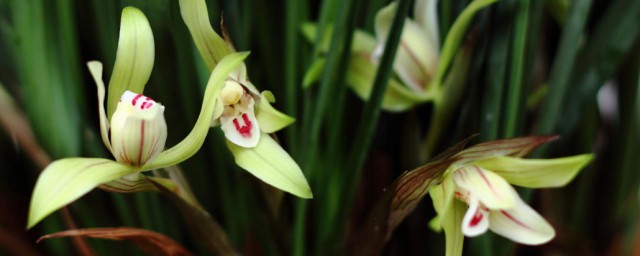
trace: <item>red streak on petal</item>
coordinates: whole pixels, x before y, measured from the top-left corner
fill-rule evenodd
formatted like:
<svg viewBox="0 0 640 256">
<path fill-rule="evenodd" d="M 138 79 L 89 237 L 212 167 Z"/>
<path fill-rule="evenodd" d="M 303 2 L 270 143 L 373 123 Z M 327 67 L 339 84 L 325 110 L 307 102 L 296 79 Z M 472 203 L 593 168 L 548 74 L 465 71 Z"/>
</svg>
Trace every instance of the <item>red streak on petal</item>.
<svg viewBox="0 0 640 256">
<path fill-rule="evenodd" d="M 133 99 L 132 102 L 132 104 L 135 106 L 137 104 L 137 100 L 144 95 L 141 94 L 136 95 Z"/>
<path fill-rule="evenodd" d="M 533 229 L 524 223 L 514 217 L 507 212 L 503 210 L 501 210 L 499 211 L 509 219 L 515 223 L 527 229 L 532 230 L 534 230 Z"/>
<path fill-rule="evenodd" d="M 500 194 L 498 193 L 492 185 L 492 184 L 484 174 L 482 170 L 476 166 L 474 166 L 474 168 L 482 178 L 496 196 L 496 197 L 501 198 Z"/>
<path fill-rule="evenodd" d="M 141 109 L 145 109 L 145 108 L 148 103 L 148 101 L 147 103 L 146 101 L 141 104 Z"/>
<path fill-rule="evenodd" d="M 471 220 L 470 222 L 470 226 L 473 227 L 477 226 L 482 220 L 484 216 L 478 209 L 475 214 Z"/>
<path fill-rule="evenodd" d="M 242 117 L 244 121 L 244 125 L 240 126 L 238 121 L 236 117 L 233 120 L 234 125 L 236 129 L 244 138 L 248 138 L 252 136 L 251 131 L 252 127 L 252 123 L 245 112 L 244 114 L 243 112 Z"/>
</svg>

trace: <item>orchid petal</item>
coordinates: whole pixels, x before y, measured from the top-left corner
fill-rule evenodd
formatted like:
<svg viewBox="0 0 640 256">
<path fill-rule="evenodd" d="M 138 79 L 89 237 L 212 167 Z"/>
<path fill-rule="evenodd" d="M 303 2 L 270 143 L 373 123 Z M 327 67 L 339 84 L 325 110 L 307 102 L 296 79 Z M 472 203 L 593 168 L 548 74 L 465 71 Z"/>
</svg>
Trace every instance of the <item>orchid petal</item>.
<svg viewBox="0 0 640 256">
<path fill-rule="evenodd" d="M 506 156 L 490 158 L 474 162 L 473 164 L 489 170 L 500 175 L 510 183 L 515 185 L 532 188 L 553 187 L 560 187 L 565 185 L 573 179 L 593 158 L 593 154 L 585 154 L 575 156 L 552 159 L 524 159 Z"/>
<path fill-rule="evenodd" d="M 82 196 L 100 184 L 114 180 L 137 171 L 135 168 L 121 164 L 111 160 L 96 158 L 66 158 L 53 162 L 43 170 L 36 183 L 31 202 L 28 220 L 28 229 L 32 227 L 48 215 Z"/>
<path fill-rule="evenodd" d="M 555 232 L 552 226 L 541 216 L 534 210 L 519 198 L 518 199 L 515 206 L 513 209 L 491 211 L 489 217 L 490 229 L 494 232 L 516 242 L 529 245 L 537 245 L 545 243 L 549 241 L 555 236 Z"/>
<path fill-rule="evenodd" d="M 442 184 L 437 186 L 433 186 L 430 190 L 430 195 L 433 200 L 433 204 L 438 214 L 439 224 L 445 232 L 446 242 L 446 256 L 457 256 L 462 255 L 462 251 L 464 239 L 461 227 L 466 208 L 464 203 L 454 199 L 453 194 L 454 185 L 452 179 L 445 177 Z"/>
<path fill-rule="evenodd" d="M 270 91 L 263 91 L 256 110 L 256 118 L 260 126 L 261 131 L 265 133 L 273 133 L 282 129 L 288 126 L 294 122 L 295 118 L 289 116 L 281 112 L 276 109 L 269 103 L 275 103 L 275 98 Z"/>
<path fill-rule="evenodd" d="M 351 46 L 351 52 L 356 53 L 371 53 L 376 46 L 376 39 L 368 33 L 364 31 L 360 30 L 355 30 L 353 36 L 353 40 Z M 302 33 L 307 40 L 311 43 L 315 43 L 316 38 L 317 34 L 317 28 L 316 24 L 312 23 L 306 23 L 301 26 Z M 325 30 L 324 36 L 320 51 L 324 52 L 328 51 L 330 44 L 331 35 L 333 32 L 333 27 L 327 26 Z"/>
<path fill-rule="evenodd" d="M 154 38 L 148 21 L 144 14 L 138 9 L 133 7 L 127 7 L 123 9 L 122 14 L 118 46 L 113 72 L 110 79 L 108 88 L 107 113 L 107 117 L 110 119 L 115 110 L 121 95 L 127 90 L 137 93 L 142 93 L 151 73 L 154 63 L 155 53 Z"/>
<path fill-rule="evenodd" d="M 437 0 L 416 0 L 414 7 L 415 17 L 416 22 L 424 29 L 432 47 L 434 47 L 434 52 L 439 53 L 439 32 L 438 27 Z"/>
<path fill-rule="evenodd" d="M 245 109 L 241 110 L 237 109 L 230 109 L 230 111 L 234 111 L 235 113 L 230 115 L 224 114 L 220 117 L 221 128 L 224 132 L 225 137 L 230 141 L 239 146 L 249 148 L 253 148 L 258 144 L 260 137 L 260 125 L 254 113 L 254 107 L 255 101 L 250 95 L 243 96 L 247 98 L 249 102 Z"/>
<path fill-rule="evenodd" d="M 220 93 L 225 81 L 231 72 L 237 68 L 248 55 L 250 53 L 244 52 L 233 53 L 226 56 L 221 60 L 213 71 L 206 88 L 201 111 L 197 121 L 190 133 L 179 143 L 173 147 L 166 150 L 159 154 L 157 158 L 145 165 L 143 169 L 155 169 L 175 165 L 185 160 L 190 157 L 198 151 L 202 145 L 208 132 L 216 106 Z"/>
<path fill-rule="evenodd" d="M 197 48 L 210 71 L 214 69 L 217 64 L 227 55 L 234 52 L 231 46 L 229 45 L 215 32 L 210 23 L 206 3 L 204 0 L 180 0 L 179 3 L 181 15 L 192 36 Z"/>
<path fill-rule="evenodd" d="M 268 184 L 302 198 L 312 198 L 312 192 L 300 168 L 297 164 L 281 146 L 267 134 L 261 134 L 259 144 L 254 148 L 244 148 L 227 141 L 227 145 L 235 158 L 235 162 L 241 167 Z"/>
<path fill-rule="evenodd" d="M 473 237 L 478 236 L 484 233 L 488 230 L 489 224 L 489 220 L 488 216 L 489 212 L 481 206 L 478 199 L 472 197 L 470 202 L 469 207 L 463 219 L 462 226 L 462 230 L 465 235 L 469 237 Z"/>
<path fill-rule="evenodd" d="M 505 139 L 486 142 L 475 145 L 458 153 L 455 157 L 459 159 L 454 166 L 460 166 L 473 161 L 500 156 L 513 156 L 520 157 L 526 155 L 532 150 L 543 144 L 557 139 L 559 136 L 530 136 L 528 137 L 524 137 Z"/>
<path fill-rule="evenodd" d="M 101 62 L 97 61 L 89 61 L 87 65 L 92 76 L 96 84 L 97 88 L 98 98 L 98 102 L 100 129 L 101 137 L 104 144 L 109 150 L 109 151 L 113 153 L 108 134 L 109 128 L 109 122 L 104 108 L 105 88 L 104 83 L 102 79 L 103 66 Z"/>
<path fill-rule="evenodd" d="M 430 82 L 435 72 L 438 61 L 437 52 L 433 51 L 434 47 L 430 45 L 429 38 L 418 24 L 407 18 L 403 30 L 400 45 L 394 63 L 394 70 L 404 82 L 406 84 L 415 91 L 422 92 Z M 377 62 L 381 55 L 389 33 L 392 21 L 396 11 L 396 4 L 392 3 L 380 10 L 376 16 L 375 24 L 375 28 L 378 44 L 371 57 L 374 62 Z"/>
<path fill-rule="evenodd" d="M 452 175 L 458 189 L 462 190 L 462 197 L 467 196 L 463 193 L 468 192 L 470 198 L 477 198 L 482 204 L 490 209 L 506 209 L 514 206 L 518 197 L 517 193 L 513 187 L 504 179 L 497 174 L 473 165 L 468 165 L 454 171 Z"/>
</svg>

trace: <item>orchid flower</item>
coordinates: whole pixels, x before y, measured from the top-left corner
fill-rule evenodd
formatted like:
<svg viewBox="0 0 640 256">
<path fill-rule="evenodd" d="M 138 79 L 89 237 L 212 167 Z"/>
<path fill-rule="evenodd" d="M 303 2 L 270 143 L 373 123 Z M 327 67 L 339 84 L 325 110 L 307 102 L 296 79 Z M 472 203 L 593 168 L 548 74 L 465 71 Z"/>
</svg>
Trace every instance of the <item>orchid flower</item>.
<svg viewBox="0 0 640 256">
<path fill-rule="evenodd" d="M 464 33 L 475 13 L 496 0 L 475 0 L 459 16 L 447 35 L 442 48 L 440 46 L 440 35 L 438 29 L 437 0 L 416 0 L 414 7 L 414 19 L 406 18 L 399 46 L 393 65 L 396 77 L 390 79 L 382 103 L 382 108 L 387 111 L 394 112 L 405 111 L 418 104 L 431 101 L 440 101 L 443 97 L 454 98 L 452 94 L 460 94 L 470 59 L 468 51 L 461 51 L 454 60 Z M 360 98 L 367 100 L 371 92 L 378 63 L 382 55 L 396 10 L 397 4 L 393 2 L 377 12 L 375 19 L 375 37 L 363 31 L 356 30 L 351 48 L 352 54 L 346 78 L 349 85 Z M 319 79 L 324 67 L 325 59 L 320 56 L 311 66 L 306 74 L 304 84 L 308 86 Z M 309 41 L 313 42 L 317 36 L 317 27 L 312 24 L 305 24 L 302 29 L 303 33 Z M 332 28 L 328 27 L 324 33 L 322 45 L 324 51 L 328 50 Z"/>
<path fill-rule="evenodd" d="M 243 62 L 227 77 L 224 86 L 219 93 L 219 97 L 205 98 L 205 101 L 213 101 L 216 106 L 213 116 L 212 127 L 220 126 L 226 138 L 228 147 L 234 156 L 237 164 L 244 169 L 263 181 L 277 188 L 303 198 L 312 198 L 311 190 L 299 166 L 279 144 L 269 135 L 291 124 L 295 119 L 280 112 L 271 106 L 275 99 L 272 93 L 268 91 L 259 92 L 257 88 L 248 79 L 246 67 Z M 209 21 L 205 0 L 180 0 L 180 8 L 183 19 L 193 37 L 195 44 L 209 69 L 214 70 L 225 55 L 232 54 L 235 50 L 223 26 L 223 40 L 213 29 Z"/>
<path fill-rule="evenodd" d="M 209 101 L 204 101 L 200 115 L 193 129 L 185 139 L 173 147 L 163 151 L 167 135 L 167 125 L 164 118 L 165 106 L 141 94 L 150 76 L 154 60 L 154 50 L 153 35 L 147 19 L 141 11 L 131 6 L 123 9 L 117 55 L 109 87 L 108 112 L 104 108 L 105 88 L 102 76 L 103 66 L 99 61 L 92 61 L 87 64 L 97 86 L 100 132 L 103 142 L 116 160 L 97 158 L 67 158 L 54 161 L 44 169 L 37 181 L 33 192 L 28 220 L 28 228 L 32 227 L 54 211 L 70 203 L 98 186 L 107 190 L 119 192 L 133 192 L 148 189 L 152 187 L 141 172 L 175 165 L 187 159 L 197 152 L 204 142 L 216 105 Z M 221 60 L 213 71 L 205 92 L 205 98 L 217 98 L 227 76 L 241 64 L 249 53 L 233 53 Z M 166 185 L 169 181 L 155 178 L 157 182 Z"/>
<path fill-rule="evenodd" d="M 440 184 L 431 187 L 429 192 L 438 216 L 432 223 L 436 229 L 444 228 L 446 238 L 447 255 L 461 255 L 462 251 L 463 236 L 474 237 L 484 233 L 489 229 L 498 234 L 519 243 L 530 245 L 539 245 L 549 241 L 556 235 L 553 227 L 539 214 L 524 202 L 510 184 L 531 188 L 561 187 L 571 181 L 583 167 L 591 161 L 593 156 L 588 154 L 552 159 L 521 159 L 522 156 L 541 144 L 556 139 L 555 135 L 501 140 L 483 143 L 461 151 L 450 158 L 454 160 L 443 175 Z"/>
</svg>

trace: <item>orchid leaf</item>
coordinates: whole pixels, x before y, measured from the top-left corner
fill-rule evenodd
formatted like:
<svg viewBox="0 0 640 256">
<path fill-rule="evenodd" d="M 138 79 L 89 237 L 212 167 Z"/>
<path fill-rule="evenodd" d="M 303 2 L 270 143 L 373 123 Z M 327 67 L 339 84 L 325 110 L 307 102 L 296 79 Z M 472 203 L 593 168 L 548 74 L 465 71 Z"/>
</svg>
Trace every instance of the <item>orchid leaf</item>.
<svg viewBox="0 0 640 256">
<path fill-rule="evenodd" d="M 45 168 L 36 183 L 31 202 L 28 220 L 28 228 L 32 227 L 51 213 L 72 202 L 96 187 L 100 184 L 114 180 L 135 172 L 139 170 L 110 160 L 97 158 L 66 158 L 52 162 L 47 168 Z"/>
<path fill-rule="evenodd" d="M 552 159 L 523 159 L 514 157 L 504 156 L 485 159 L 475 162 L 473 164 L 489 170 L 498 174 L 504 178 L 510 183 L 515 185 L 532 188 L 553 187 L 560 187 L 565 185 L 573 179 L 585 165 L 587 165 L 593 158 L 593 154 L 584 154 L 575 156 Z"/>
<path fill-rule="evenodd" d="M 139 9 L 132 7 L 123 8 L 117 53 L 113 71 L 108 85 L 107 116 L 109 119 L 115 110 L 121 95 L 127 90 L 137 93 L 143 93 L 146 84 L 149 78 L 154 64 L 155 52 L 154 38 L 148 21 L 146 17 Z"/>
<path fill-rule="evenodd" d="M 466 34 L 466 31 L 468 26 L 477 12 L 487 6 L 498 1 L 499 0 L 475 0 L 470 3 L 462 12 L 458 17 L 453 24 L 446 37 L 443 45 L 439 63 L 437 68 L 436 77 L 436 84 L 439 85 L 443 82 L 446 72 L 456 53 L 463 38 Z"/>
<path fill-rule="evenodd" d="M 79 236 L 104 239 L 113 240 L 125 240 L 130 241 L 136 245 L 141 249 L 150 255 L 173 255 L 177 256 L 186 255 L 192 255 L 185 248 L 170 238 L 162 234 L 148 230 L 128 227 L 121 227 L 117 228 L 93 228 L 69 230 L 46 235 L 38 239 L 38 242 L 45 239 L 65 237 L 74 237 Z"/>
<path fill-rule="evenodd" d="M 201 111 L 194 127 L 184 140 L 173 147 L 162 152 L 156 158 L 145 165 L 142 169 L 156 169 L 178 164 L 190 157 L 198 151 L 202 145 L 210 127 L 218 97 L 225 81 L 229 74 L 239 66 L 248 55 L 248 52 L 242 52 L 238 53 L 233 53 L 226 56 L 220 61 L 212 73 L 206 88 Z"/>
<path fill-rule="evenodd" d="M 280 130 L 294 122 L 295 118 L 289 116 L 281 112 L 276 109 L 269 103 L 275 103 L 275 98 L 270 91 L 263 91 L 261 94 L 261 99 L 258 104 L 255 115 L 257 120 L 260 125 L 261 131 L 265 133 L 273 133 Z"/>
<path fill-rule="evenodd" d="M 322 75 L 326 62 L 326 58 L 316 58 L 312 64 L 310 66 L 305 73 L 303 80 L 303 88 L 306 89 L 310 87 L 314 83 L 318 81 Z"/>
<path fill-rule="evenodd" d="M 229 45 L 216 33 L 211 25 L 208 14 L 206 3 L 204 0 L 179 0 L 181 15 L 192 36 L 197 48 L 205 62 L 209 70 L 213 70 L 218 63 L 227 55 L 234 52 L 233 48 Z"/>
<path fill-rule="evenodd" d="M 227 145 L 234 156 L 236 163 L 241 167 L 268 184 L 302 198 L 312 198 L 312 192 L 299 166 L 279 144 L 267 134 L 261 134 L 259 144 L 254 148 L 244 148 L 227 141 Z"/>
</svg>

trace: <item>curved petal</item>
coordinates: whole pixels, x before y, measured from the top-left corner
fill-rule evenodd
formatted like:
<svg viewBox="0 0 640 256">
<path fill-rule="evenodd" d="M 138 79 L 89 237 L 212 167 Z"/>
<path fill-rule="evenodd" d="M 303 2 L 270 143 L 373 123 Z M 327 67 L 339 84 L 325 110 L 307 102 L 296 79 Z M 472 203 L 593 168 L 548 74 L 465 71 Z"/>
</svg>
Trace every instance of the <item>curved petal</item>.
<svg viewBox="0 0 640 256">
<path fill-rule="evenodd" d="M 553 187 L 560 187 L 565 185 L 573 179 L 593 158 L 593 154 L 584 154 L 575 156 L 552 159 L 524 159 L 506 156 L 495 157 L 477 161 L 474 164 L 483 168 L 488 169 L 500 175 L 510 183 L 515 185 L 532 188 Z"/>
<path fill-rule="evenodd" d="M 45 168 L 36 183 L 31 202 L 27 229 L 32 227 L 53 212 L 77 199 L 102 183 L 108 182 L 138 171 L 130 166 L 126 166 L 111 160 L 96 158 L 67 158 L 55 161 Z"/>
<path fill-rule="evenodd" d="M 111 192 L 120 193 L 130 193 L 148 191 L 159 191 L 143 174 L 139 173 L 133 173 L 112 181 L 104 183 L 98 186 L 100 189 Z"/>
<path fill-rule="evenodd" d="M 276 109 L 269 103 L 275 103 L 275 98 L 270 91 L 263 91 L 261 95 L 262 96 L 256 108 L 256 118 L 260 126 L 261 131 L 265 133 L 273 133 L 282 129 L 288 126 L 294 122 L 295 118 L 289 116 L 281 112 Z"/>
<path fill-rule="evenodd" d="M 449 174 L 445 174 L 441 184 L 430 187 L 429 194 L 432 200 L 434 208 L 438 216 L 444 216 L 449 215 L 449 211 L 454 201 L 455 184 L 453 180 Z"/>
<path fill-rule="evenodd" d="M 463 219 L 462 226 L 462 230 L 465 235 L 469 237 L 474 237 L 482 234 L 486 232 L 489 226 L 489 222 L 488 211 L 480 206 L 479 200 L 475 198 L 471 198 L 468 209 Z"/>
<path fill-rule="evenodd" d="M 416 22 L 426 31 L 427 38 L 429 39 L 430 43 L 429 45 L 433 47 L 435 52 L 438 53 L 439 51 L 439 38 L 437 6 L 438 0 L 416 0 L 414 9 L 415 17 Z"/>
<path fill-rule="evenodd" d="M 302 198 L 313 198 L 312 193 L 307 181 L 298 165 L 280 145 L 267 134 L 261 134 L 259 144 L 254 148 L 244 148 L 227 141 L 227 145 L 235 158 L 235 162 L 241 167 L 268 184 Z"/>
<path fill-rule="evenodd" d="M 123 9 L 120 30 L 117 54 L 113 72 L 110 79 L 108 88 L 107 115 L 109 119 L 115 110 L 121 95 L 127 90 L 137 93 L 142 93 L 151 73 L 154 64 L 155 52 L 154 38 L 148 21 L 144 14 L 138 9 L 133 7 L 127 7 Z"/>
<path fill-rule="evenodd" d="M 230 73 L 237 68 L 248 55 L 250 53 L 244 52 L 229 54 L 220 61 L 212 73 L 206 88 L 201 111 L 194 127 L 188 135 L 179 143 L 173 147 L 162 152 L 152 161 L 143 166 L 143 170 L 155 169 L 169 166 L 177 164 L 185 160 L 190 157 L 198 151 L 204 142 L 206 136 L 212 121 L 213 114 L 219 101 L 218 98 L 225 81 Z"/>
<path fill-rule="evenodd" d="M 227 55 L 234 52 L 231 46 L 230 46 L 215 32 L 210 23 L 206 3 L 204 0 L 180 0 L 179 3 L 181 15 L 192 36 L 197 48 L 209 69 L 210 71 L 214 69 L 217 64 Z"/>
<path fill-rule="evenodd" d="M 518 195 L 514 188 L 501 177 L 493 172 L 485 170 L 474 165 L 467 165 L 456 170 L 452 173 L 457 188 L 462 190 L 463 198 L 465 191 L 469 193 L 469 199 L 476 198 L 485 206 L 491 209 L 505 209 L 513 207 L 517 201 Z"/>
<path fill-rule="evenodd" d="M 368 33 L 362 30 L 355 30 L 353 36 L 353 40 L 351 46 L 351 51 L 354 53 L 371 53 L 376 46 L 376 39 Z M 301 27 L 301 31 L 304 37 L 311 43 L 315 43 L 317 34 L 317 27 L 315 23 L 304 23 Z M 321 44 L 321 48 L 320 51 L 325 52 L 328 50 L 330 43 L 331 36 L 333 32 L 333 28 L 334 27 L 330 26 L 325 27 L 324 40 Z"/>
<path fill-rule="evenodd" d="M 102 79 L 103 66 L 101 62 L 97 61 L 89 61 L 87 65 L 92 76 L 97 86 L 99 115 L 100 131 L 103 143 L 108 148 L 110 152 L 113 152 L 109 139 L 108 135 L 109 127 L 109 122 L 105 110 L 104 106 L 105 90 L 104 83 Z"/>
<path fill-rule="evenodd" d="M 410 19 L 407 19 L 404 26 L 398 51 L 394 61 L 394 70 L 404 82 L 411 88 L 416 91 L 422 92 L 430 82 L 435 71 L 438 60 L 437 53 L 433 51 L 433 46 L 428 45 L 430 42 L 427 36 L 420 26 Z M 378 62 L 387 39 L 393 17 L 396 10 L 396 4 L 392 3 L 378 12 L 375 22 L 375 28 L 378 44 L 371 57 L 374 62 Z"/>
<path fill-rule="evenodd" d="M 249 102 L 247 106 L 227 107 L 226 112 L 232 112 L 229 114 L 223 114 L 220 118 L 221 128 L 223 131 L 226 138 L 233 143 L 239 146 L 247 148 L 252 148 L 257 145 L 261 136 L 260 125 L 256 119 L 254 112 L 254 108 L 255 100 L 247 94 L 243 96 Z M 236 105 L 242 105 L 241 103 Z M 244 101 L 245 99 L 240 100 Z"/>
<path fill-rule="evenodd" d="M 494 232 L 516 242 L 529 245 L 537 245 L 545 243 L 549 241 L 555 236 L 555 232 L 552 226 L 541 216 L 534 210 L 520 199 L 518 199 L 515 207 L 508 210 L 498 210 L 490 212 L 489 217 L 490 229 Z"/>
</svg>

